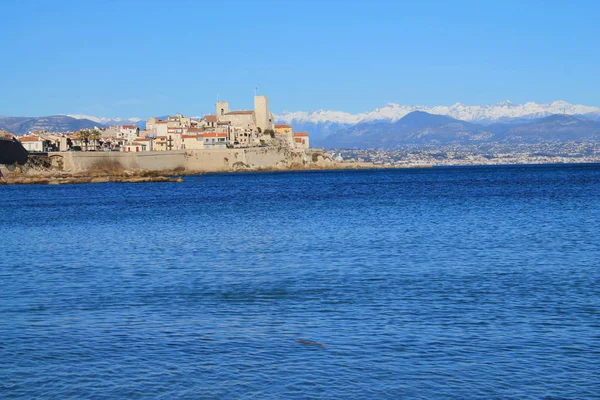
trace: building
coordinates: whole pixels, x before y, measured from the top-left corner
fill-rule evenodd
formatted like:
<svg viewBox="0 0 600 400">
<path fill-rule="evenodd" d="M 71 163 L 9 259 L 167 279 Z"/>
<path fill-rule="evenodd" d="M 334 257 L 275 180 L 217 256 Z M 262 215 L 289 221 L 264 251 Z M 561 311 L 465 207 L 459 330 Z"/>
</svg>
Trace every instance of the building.
<svg viewBox="0 0 600 400">
<path fill-rule="evenodd" d="M 144 147 L 146 148 L 142 151 L 154 151 L 154 139 L 152 138 L 144 137 L 140 137 L 135 140 L 133 144 L 138 144 L 146 146 Z"/>
<path fill-rule="evenodd" d="M 294 132 L 293 134 L 294 142 L 294 146 L 295 148 L 304 149 L 308 149 L 309 147 L 309 137 L 307 132 Z"/>
<path fill-rule="evenodd" d="M 230 110 L 228 101 L 220 101 L 216 103 L 216 110 L 217 126 L 224 122 L 229 123 L 229 135 L 228 140 L 234 144 L 251 146 L 258 145 L 265 140 L 262 136 L 269 136 L 273 130 L 274 126 L 273 122 L 274 118 L 269 109 L 269 104 L 267 96 L 254 96 L 254 110 Z"/>
<path fill-rule="evenodd" d="M 120 134 L 120 136 L 125 138 L 129 140 L 135 140 L 139 133 L 139 129 L 137 126 L 133 125 L 123 125 L 117 128 Z"/>
<path fill-rule="evenodd" d="M 203 121 L 205 122 L 205 126 L 208 128 L 216 128 L 217 120 L 217 116 L 215 115 L 205 115 Z"/>
<path fill-rule="evenodd" d="M 176 135 L 170 134 L 172 135 L 158 136 L 154 139 L 153 147 L 154 151 L 170 151 L 177 150 L 181 149 L 181 134 Z"/>
<path fill-rule="evenodd" d="M 148 137 L 155 138 L 153 151 L 163 151 L 187 149 L 225 147 L 282 146 L 292 148 L 308 148 L 308 136 L 305 132 L 296 142 L 291 125 L 275 125 L 273 115 L 270 110 L 267 96 L 254 96 L 254 110 L 231 110 L 228 101 L 220 101 L 216 103 L 215 115 L 205 115 L 200 121 L 179 114 L 167 117 L 163 120 L 153 117 L 146 120 L 146 131 L 138 132 L 138 137 Z M 200 134 L 203 139 L 199 139 Z M 202 142 L 204 147 L 200 147 Z"/>
<path fill-rule="evenodd" d="M 296 148 L 293 136 L 293 129 L 291 125 L 283 124 L 278 124 L 274 126 L 275 135 L 274 142 L 291 148 Z"/>
<path fill-rule="evenodd" d="M 206 133 L 202 135 L 204 142 L 204 148 L 227 148 L 227 133 L 221 133 L 213 132 L 211 133 Z"/>
<path fill-rule="evenodd" d="M 150 138 L 154 136 L 153 132 L 148 130 L 140 130 L 138 133 L 138 137 L 143 138 Z"/>
<path fill-rule="evenodd" d="M 135 143 L 129 144 L 125 144 L 122 148 L 121 146 L 121 151 L 128 152 L 140 152 L 147 151 L 147 144 L 134 142 Z"/>
<path fill-rule="evenodd" d="M 148 119 L 147 118 L 146 123 L 145 130 L 150 131 L 152 131 L 154 128 L 157 122 L 161 122 L 162 120 L 158 118 L 152 117 Z"/>
<path fill-rule="evenodd" d="M 197 134 L 185 134 L 181 136 L 181 149 L 205 149 L 204 142 L 204 138 L 202 134 L 195 133 Z"/>
<path fill-rule="evenodd" d="M 47 147 L 46 143 L 41 137 L 37 136 L 23 136 L 17 138 L 28 152 L 47 152 Z"/>
<path fill-rule="evenodd" d="M 154 151 L 167 151 L 169 142 L 168 143 L 168 138 L 165 134 L 165 136 L 157 136 L 154 140 Z"/>
<path fill-rule="evenodd" d="M 167 117 L 167 125 L 170 127 L 197 127 L 199 123 L 199 122 L 189 117 L 185 117 L 181 114 L 176 114 L 175 116 L 171 116 Z"/>
<path fill-rule="evenodd" d="M 275 134 L 282 134 L 291 133 L 292 131 L 292 126 L 284 124 L 277 124 L 275 125 L 274 126 L 274 130 Z"/>
</svg>

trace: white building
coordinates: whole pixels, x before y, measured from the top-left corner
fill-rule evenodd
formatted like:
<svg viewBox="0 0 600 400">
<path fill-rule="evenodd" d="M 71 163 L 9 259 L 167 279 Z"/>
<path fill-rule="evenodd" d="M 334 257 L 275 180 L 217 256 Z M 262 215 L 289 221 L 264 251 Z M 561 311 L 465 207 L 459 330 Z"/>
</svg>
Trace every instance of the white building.
<svg viewBox="0 0 600 400">
<path fill-rule="evenodd" d="M 303 149 L 307 149 L 310 147 L 309 144 L 309 137 L 307 132 L 295 132 L 293 133 L 294 143 L 294 147 L 296 148 Z"/>
<path fill-rule="evenodd" d="M 18 137 L 18 139 L 26 150 L 29 152 L 46 152 L 46 145 L 43 139 L 37 136 L 24 136 L 22 137 Z"/>
</svg>

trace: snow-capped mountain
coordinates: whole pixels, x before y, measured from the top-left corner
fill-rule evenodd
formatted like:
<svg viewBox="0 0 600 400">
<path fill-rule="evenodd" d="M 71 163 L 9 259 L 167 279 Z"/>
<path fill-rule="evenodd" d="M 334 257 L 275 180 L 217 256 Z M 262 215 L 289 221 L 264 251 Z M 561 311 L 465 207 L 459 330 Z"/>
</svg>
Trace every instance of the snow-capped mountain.
<svg viewBox="0 0 600 400">
<path fill-rule="evenodd" d="M 600 139 L 600 122 L 573 116 L 557 114 L 531 121 L 507 124 L 502 123 L 486 125 L 463 121 L 446 116 L 430 114 L 422 111 L 415 111 L 395 122 L 360 123 L 337 131 L 325 137 L 322 143 L 326 148 L 376 148 L 395 149 L 405 146 L 424 145 L 435 146 L 451 144 L 472 144 L 495 143 L 512 144 L 578 141 L 599 143 Z"/>
<path fill-rule="evenodd" d="M 79 114 L 69 114 L 65 116 L 80 120 L 84 119 L 88 120 L 104 125 L 116 125 L 129 124 L 133 123 L 134 124 L 143 121 L 139 118 L 112 118 L 98 117 Z"/>
<path fill-rule="evenodd" d="M 562 101 L 555 101 L 544 104 L 530 102 L 523 104 L 515 104 L 509 101 L 504 101 L 493 105 L 472 106 L 459 103 L 449 106 L 437 106 L 433 107 L 421 106 L 406 106 L 393 103 L 389 103 L 383 107 L 368 112 L 355 114 L 339 111 L 327 111 L 323 110 L 306 112 L 302 111 L 292 112 L 284 112 L 276 116 L 279 122 L 292 124 L 297 123 L 306 123 L 321 124 L 328 123 L 354 125 L 359 123 L 384 121 L 395 122 L 411 112 L 422 111 L 430 114 L 443 115 L 465 121 L 483 123 L 505 122 L 511 120 L 535 119 L 557 114 L 590 116 L 594 118 L 600 118 L 600 107 L 596 107 L 581 105 L 575 105 Z"/>
</svg>

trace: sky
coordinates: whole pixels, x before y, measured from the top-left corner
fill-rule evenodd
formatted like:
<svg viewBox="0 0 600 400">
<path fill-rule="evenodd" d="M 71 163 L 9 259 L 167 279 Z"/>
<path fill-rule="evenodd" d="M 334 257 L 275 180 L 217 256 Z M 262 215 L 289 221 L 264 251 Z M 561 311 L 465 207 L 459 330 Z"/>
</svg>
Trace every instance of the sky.
<svg viewBox="0 0 600 400">
<path fill-rule="evenodd" d="M 62 114 L 84 114 L 102 117 L 149 117 L 178 113 L 197 116 L 212 112 L 217 99 L 228 100 L 232 109 L 252 109 L 254 91 L 268 96 L 272 112 L 329 109 L 357 113 L 371 110 L 391 102 L 408 105 L 492 104 L 503 100 L 544 103 L 557 100 L 600 107 L 600 23 L 600 1 L 427 0 L 357 1 L 349 0 L 260 1 L 242 0 L 171 0 L 35 1 L 2 1 L 0 32 L 0 116 L 40 116 Z"/>
</svg>

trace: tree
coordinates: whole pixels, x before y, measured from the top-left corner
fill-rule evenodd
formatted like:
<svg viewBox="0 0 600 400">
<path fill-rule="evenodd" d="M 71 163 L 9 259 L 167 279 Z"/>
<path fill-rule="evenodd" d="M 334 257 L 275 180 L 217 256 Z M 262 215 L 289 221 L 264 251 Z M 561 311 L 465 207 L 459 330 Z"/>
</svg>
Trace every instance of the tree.
<svg viewBox="0 0 600 400">
<path fill-rule="evenodd" d="M 88 148 L 87 148 L 89 141 L 90 135 L 90 131 L 88 130 L 81 130 L 77 132 L 77 138 L 81 143 L 85 144 L 85 150 L 86 152 Z"/>
<path fill-rule="evenodd" d="M 101 132 L 96 129 L 95 129 L 91 131 L 89 137 L 93 142 L 94 146 L 94 150 L 98 149 L 97 148 L 97 143 L 101 136 Z"/>
</svg>

